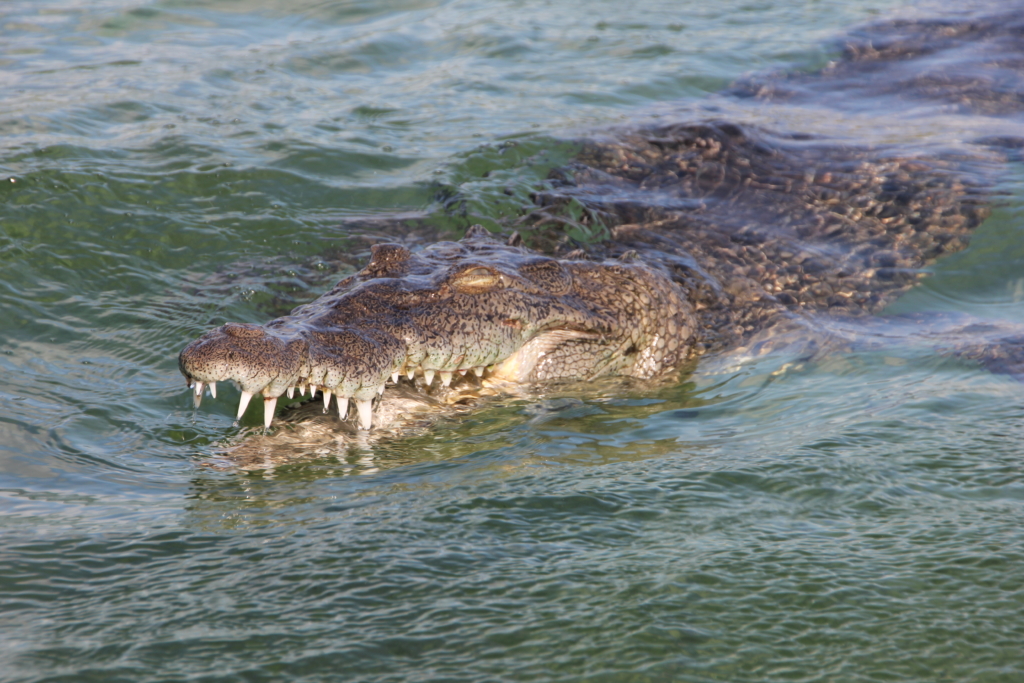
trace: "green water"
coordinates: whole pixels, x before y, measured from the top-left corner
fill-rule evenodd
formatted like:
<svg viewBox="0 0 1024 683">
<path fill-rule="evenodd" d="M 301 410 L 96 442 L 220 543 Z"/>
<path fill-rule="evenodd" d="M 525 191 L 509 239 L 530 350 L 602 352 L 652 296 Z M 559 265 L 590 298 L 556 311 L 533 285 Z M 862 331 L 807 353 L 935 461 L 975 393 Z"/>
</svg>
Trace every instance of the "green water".
<svg viewBox="0 0 1024 683">
<path fill-rule="evenodd" d="M 1024 384 L 918 343 L 873 346 L 805 363 L 788 353 L 705 359 L 685 383 L 653 392 L 552 397 L 493 406 L 403 440 L 317 458 L 266 475 L 223 472 L 198 465 L 231 429 L 236 396 L 229 388 L 195 415 L 175 362 L 179 349 L 202 330 L 226 320 L 257 321 L 316 295 L 368 254 L 367 228 L 337 227 L 345 221 L 393 215 L 430 216 L 414 229 L 429 234 L 511 219 L 548 170 L 573 154 L 565 133 L 623 124 L 675 107 L 696 108 L 742 72 L 821 64 L 830 57 L 828 41 L 855 23 L 895 10 L 892 0 L 677 3 L 496 2 L 213 0 L 9 0 L 0 6 L 0 398 L 0 681 L 1024 681 Z M 948 259 L 892 312 L 944 310 L 1024 323 L 1024 182 L 1011 167 L 1003 201 L 967 251 Z"/>
</svg>

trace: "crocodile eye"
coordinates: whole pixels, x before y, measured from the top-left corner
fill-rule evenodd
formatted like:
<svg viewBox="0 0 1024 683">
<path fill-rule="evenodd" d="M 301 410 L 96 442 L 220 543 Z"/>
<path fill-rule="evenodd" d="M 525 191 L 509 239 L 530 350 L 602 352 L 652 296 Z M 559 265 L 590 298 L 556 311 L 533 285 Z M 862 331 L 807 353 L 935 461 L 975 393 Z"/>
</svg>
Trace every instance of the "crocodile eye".
<svg viewBox="0 0 1024 683">
<path fill-rule="evenodd" d="M 461 291 L 467 290 L 474 291 L 479 291 L 493 288 L 499 285 L 501 281 L 501 276 L 488 268 L 482 267 L 474 267 L 455 275 L 451 282 L 454 287 Z"/>
</svg>

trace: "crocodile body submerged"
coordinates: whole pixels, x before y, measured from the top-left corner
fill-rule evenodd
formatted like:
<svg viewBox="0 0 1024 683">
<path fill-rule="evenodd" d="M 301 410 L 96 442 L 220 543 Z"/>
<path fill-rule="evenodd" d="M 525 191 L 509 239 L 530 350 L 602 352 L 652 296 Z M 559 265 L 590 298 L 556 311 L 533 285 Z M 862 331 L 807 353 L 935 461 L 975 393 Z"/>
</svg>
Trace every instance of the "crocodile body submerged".
<svg viewBox="0 0 1024 683">
<path fill-rule="evenodd" d="M 239 418 L 254 395 L 263 398 L 265 426 L 271 426 L 278 396 L 321 392 L 326 406 L 334 396 L 342 418 L 353 400 L 361 429 L 375 426 L 373 402 L 391 382 L 398 391 L 446 391 L 454 380 L 514 384 L 615 375 L 652 379 L 673 374 L 690 356 L 736 344 L 783 318 L 828 312 L 850 317 L 874 313 L 919 279 L 923 267 L 939 256 L 961 249 L 986 215 L 991 172 L 1024 144 L 1005 132 L 1022 129 L 1016 115 L 1024 111 L 1024 77 L 1006 60 L 978 59 L 974 44 L 997 45 L 1010 56 L 1024 54 L 1017 38 L 1020 18 L 997 17 L 948 22 L 893 22 L 873 29 L 847 46 L 846 58 L 814 75 L 769 77 L 768 83 L 742 82 L 728 95 L 769 107 L 821 96 L 833 82 L 844 92 L 859 75 L 857 96 L 949 101 L 950 93 L 919 74 L 938 62 L 956 94 L 959 113 L 990 115 L 986 103 L 998 100 L 1002 126 L 992 126 L 993 135 L 966 145 L 929 149 L 830 142 L 815 136 L 771 133 L 760 127 L 715 121 L 643 128 L 586 141 L 574 162 L 556 173 L 519 224 L 542 241 L 546 224 L 571 222 L 560 209 L 570 202 L 580 203 L 609 230 L 608 239 L 581 249 L 564 239 L 552 241 L 544 254 L 524 248 L 515 234 L 507 243 L 474 226 L 460 242 L 441 242 L 416 252 L 397 244 L 376 244 L 369 265 L 315 301 L 264 325 L 226 324 L 200 337 L 182 351 L 178 362 L 199 403 L 204 387 L 231 380 L 242 390 Z"/>
</svg>

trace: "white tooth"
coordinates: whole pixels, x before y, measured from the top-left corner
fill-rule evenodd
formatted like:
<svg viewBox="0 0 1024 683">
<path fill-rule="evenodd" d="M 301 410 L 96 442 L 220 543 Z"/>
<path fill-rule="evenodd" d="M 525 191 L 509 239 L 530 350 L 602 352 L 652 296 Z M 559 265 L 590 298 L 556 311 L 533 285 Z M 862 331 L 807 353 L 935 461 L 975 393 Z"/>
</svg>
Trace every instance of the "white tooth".
<svg viewBox="0 0 1024 683">
<path fill-rule="evenodd" d="M 202 394 L 202 390 L 204 385 L 204 383 L 200 381 L 196 381 L 194 386 L 194 390 L 195 394 L 201 398 Z"/>
<path fill-rule="evenodd" d="M 264 398 L 264 419 L 265 429 L 269 429 L 271 425 L 274 416 L 277 400 L 276 396 L 275 398 Z"/>
<path fill-rule="evenodd" d="M 198 393 L 193 395 L 194 409 L 198 409 L 201 403 L 202 398 L 202 394 Z"/>
<path fill-rule="evenodd" d="M 306 385 L 301 383 L 298 387 L 300 395 L 304 396 L 306 392 Z"/>
<path fill-rule="evenodd" d="M 383 394 L 385 389 L 385 385 L 383 384 L 377 388 L 378 395 L 382 395 Z"/>
<path fill-rule="evenodd" d="M 360 428 L 364 430 L 370 430 L 372 426 L 372 400 L 357 400 L 355 401 L 358 413 Z"/>
<path fill-rule="evenodd" d="M 467 374 L 468 370 L 469 369 L 459 369 L 458 372 L 460 376 L 464 376 Z"/>
<path fill-rule="evenodd" d="M 343 420 L 347 417 L 348 405 L 349 399 L 346 397 L 338 396 L 337 399 L 339 418 Z"/>
<path fill-rule="evenodd" d="M 295 388 L 293 385 L 292 387 L 288 387 L 287 391 L 287 395 L 290 400 L 294 397 Z"/>
<path fill-rule="evenodd" d="M 236 419 L 241 419 L 245 412 L 251 398 L 254 394 L 244 391 L 241 394 L 240 404 L 238 409 Z"/>
<path fill-rule="evenodd" d="M 212 398 L 216 398 L 216 382 L 210 382 L 208 386 L 210 394 Z"/>
<path fill-rule="evenodd" d="M 440 375 L 441 381 L 444 387 L 448 387 L 452 380 L 452 372 L 448 371 L 443 371 L 439 373 Z"/>
<path fill-rule="evenodd" d="M 323 412 L 326 414 L 328 411 L 331 398 L 332 394 L 331 390 L 325 386 L 323 389 L 323 396 L 324 408 Z"/>
<path fill-rule="evenodd" d="M 397 384 L 398 380 L 399 382 L 400 373 L 398 370 L 394 370 L 391 376 L 392 382 Z"/>
<path fill-rule="evenodd" d="M 415 368 L 413 367 L 408 367 L 406 370 L 406 375 L 409 380 L 413 380 L 413 379 L 415 375 Z"/>
<path fill-rule="evenodd" d="M 433 370 L 424 370 L 424 377 L 427 388 L 431 386 L 434 377 L 435 371 Z"/>
<path fill-rule="evenodd" d="M 485 369 L 483 366 L 478 366 L 473 368 L 473 370 L 474 374 L 478 377 L 482 377 L 484 373 Z"/>
</svg>

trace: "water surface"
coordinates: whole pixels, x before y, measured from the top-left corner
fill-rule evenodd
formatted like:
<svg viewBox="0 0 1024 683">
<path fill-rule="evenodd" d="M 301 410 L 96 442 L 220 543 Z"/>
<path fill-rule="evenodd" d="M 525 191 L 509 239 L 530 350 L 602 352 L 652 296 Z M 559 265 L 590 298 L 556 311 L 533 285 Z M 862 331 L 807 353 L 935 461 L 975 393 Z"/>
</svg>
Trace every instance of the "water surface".
<svg viewBox="0 0 1024 683">
<path fill-rule="evenodd" d="M 13 0 L 0 7 L 0 349 L 0 509 L 0 681 L 561 680 L 569 681 L 1018 680 L 1024 675 L 1023 390 L 1020 382 L 911 338 L 807 361 L 797 354 L 708 358 L 681 384 L 658 390 L 509 401 L 399 441 L 322 455 L 266 475 L 219 471 L 199 465 L 231 430 L 236 395 L 229 390 L 194 416 L 174 358 L 202 330 L 226 320 L 257 322 L 313 297 L 367 257 L 376 218 L 404 215 L 412 244 L 481 221 L 496 227 L 514 219 L 531 190 L 574 152 L 571 133 L 737 106 L 713 95 L 746 72 L 819 67 L 837 55 L 834 39 L 856 23 L 909 10 L 892 1 L 643 3 L 483 2 L 216 0 Z M 891 313 L 954 312 L 1024 324 L 1024 185 L 1012 162 L 999 186 L 1003 197 L 969 249 L 935 265 L 932 277 L 893 306 Z M 840 115 L 796 107 L 787 114 L 745 108 L 748 120 L 785 127 L 884 137 L 869 111 Z M 949 116 L 914 124 L 923 137 L 949 136 Z M 983 129 L 986 119 L 971 118 L 955 135 Z"/>
</svg>

